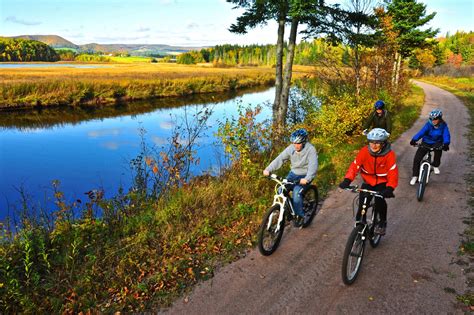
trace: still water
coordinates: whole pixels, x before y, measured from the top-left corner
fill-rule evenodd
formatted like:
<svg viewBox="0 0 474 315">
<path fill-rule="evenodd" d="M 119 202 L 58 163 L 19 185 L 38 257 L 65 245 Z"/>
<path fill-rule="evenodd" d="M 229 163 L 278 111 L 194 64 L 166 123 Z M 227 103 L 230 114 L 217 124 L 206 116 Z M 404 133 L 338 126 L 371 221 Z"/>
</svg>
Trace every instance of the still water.
<svg viewBox="0 0 474 315">
<path fill-rule="evenodd" d="M 29 68 L 59 68 L 63 67 L 78 68 L 85 69 L 106 68 L 111 66 L 103 65 L 98 65 L 78 64 L 56 63 L 2 63 L 4 62 L 0 63 L 0 69 L 6 69 Z"/>
<path fill-rule="evenodd" d="M 129 188 L 131 180 L 130 161 L 140 153 L 140 129 L 147 131 L 144 138 L 149 145 L 160 147 L 167 142 L 173 130 L 187 114 L 188 119 L 192 119 L 192 115 L 206 106 L 214 110 L 207 123 L 208 129 L 199 140 L 197 155 L 202 162 L 192 170 L 193 175 L 211 171 L 223 162 L 223 148 L 218 144 L 214 134 L 217 130 L 219 122 L 237 115 L 238 104 L 255 106 L 270 102 L 274 96 L 274 88 L 267 88 L 238 94 L 200 96 L 171 100 L 162 100 L 133 104 L 127 104 L 113 108 L 87 110 L 67 109 L 50 109 L 39 112 L 0 112 L 0 221 L 20 207 L 20 197 L 19 190 L 25 190 L 32 204 L 51 204 L 52 192 L 52 180 L 60 180 L 60 190 L 64 192 L 66 200 L 70 202 L 77 199 L 86 200 L 85 192 L 100 188 L 104 189 L 107 197 L 115 195 L 120 187 Z M 264 106 L 259 118 L 263 120 L 271 117 L 271 110 L 269 106 Z"/>
</svg>

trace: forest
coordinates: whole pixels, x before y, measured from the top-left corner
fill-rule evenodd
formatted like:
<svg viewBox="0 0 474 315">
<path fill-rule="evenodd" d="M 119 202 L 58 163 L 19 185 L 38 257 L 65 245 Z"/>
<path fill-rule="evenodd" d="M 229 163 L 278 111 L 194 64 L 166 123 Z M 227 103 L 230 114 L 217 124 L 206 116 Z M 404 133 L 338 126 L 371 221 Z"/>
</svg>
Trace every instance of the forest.
<svg viewBox="0 0 474 315">
<path fill-rule="evenodd" d="M 59 54 L 52 48 L 46 44 L 38 41 L 21 39 L 16 39 L 10 38 L 0 37 L 0 62 L 26 62 L 39 61 L 54 62 L 60 60 Z"/>
</svg>

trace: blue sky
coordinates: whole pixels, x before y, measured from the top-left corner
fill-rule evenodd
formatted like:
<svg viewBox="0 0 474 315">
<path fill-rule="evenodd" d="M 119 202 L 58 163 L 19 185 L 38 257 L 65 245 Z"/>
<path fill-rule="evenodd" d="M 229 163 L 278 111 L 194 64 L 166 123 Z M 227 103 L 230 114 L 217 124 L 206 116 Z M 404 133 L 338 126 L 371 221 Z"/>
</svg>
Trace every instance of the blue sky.
<svg viewBox="0 0 474 315">
<path fill-rule="evenodd" d="M 232 34 L 227 29 L 243 11 L 232 9 L 232 5 L 223 0 L 72 0 L 0 0 L 0 36 L 31 35 L 59 35 L 77 44 L 95 43 L 164 44 L 186 46 L 210 46 L 227 43 L 234 44 L 261 44 L 274 43 L 276 39 L 276 25 L 270 22 L 266 27 L 259 27 L 245 35 Z M 459 30 L 474 31 L 474 0 L 418 0 L 427 4 L 427 13 L 437 12 L 436 16 L 429 26 L 441 29 L 440 35 L 445 35 L 447 31 L 452 34 Z"/>
</svg>

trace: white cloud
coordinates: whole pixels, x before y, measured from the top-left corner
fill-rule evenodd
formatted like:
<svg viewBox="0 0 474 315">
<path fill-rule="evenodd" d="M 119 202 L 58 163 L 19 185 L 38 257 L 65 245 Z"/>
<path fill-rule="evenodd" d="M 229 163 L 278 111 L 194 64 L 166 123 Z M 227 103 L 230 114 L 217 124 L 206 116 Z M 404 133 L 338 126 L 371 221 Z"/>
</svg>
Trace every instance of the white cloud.
<svg viewBox="0 0 474 315">
<path fill-rule="evenodd" d="M 28 21 L 20 19 L 14 16 L 9 16 L 4 20 L 7 22 L 11 22 L 17 24 L 25 25 L 29 26 L 40 25 L 41 23 L 42 22 L 32 21 Z"/>
</svg>

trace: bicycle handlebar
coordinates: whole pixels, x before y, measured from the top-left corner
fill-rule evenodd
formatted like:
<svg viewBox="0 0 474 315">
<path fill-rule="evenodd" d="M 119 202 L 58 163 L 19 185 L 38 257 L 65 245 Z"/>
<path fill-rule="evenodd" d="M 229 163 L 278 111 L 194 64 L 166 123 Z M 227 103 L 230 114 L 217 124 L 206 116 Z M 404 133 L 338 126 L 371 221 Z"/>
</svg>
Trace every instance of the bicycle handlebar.
<svg viewBox="0 0 474 315">
<path fill-rule="evenodd" d="M 422 147 L 431 151 L 433 151 L 437 150 L 441 151 L 443 146 L 442 144 L 438 146 L 434 147 L 431 147 L 426 144 L 422 142 L 420 143 L 418 143 L 412 146 L 417 147 Z"/>
<path fill-rule="evenodd" d="M 287 185 L 285 184 L 295 185 L 296 183 L 289 181 L 285 178 L 279 176 L 275 174 L 271 174 L 268 176 L 263 176 L 266 177 L 268 179 L 272 180 L 276 182 L 280 185 Z"/>
<path fill-rule="evenodd" d="M 344 189 L 355 193 L 362 192 L 368 193 L 376 197 L 383 198 L 384 198 L 381 194 L 380 192 L 366 189 L 364 189 L 360 188 L 356 185 L 352 186 L 348 186 L 350 187 Z"/>
</svg>

